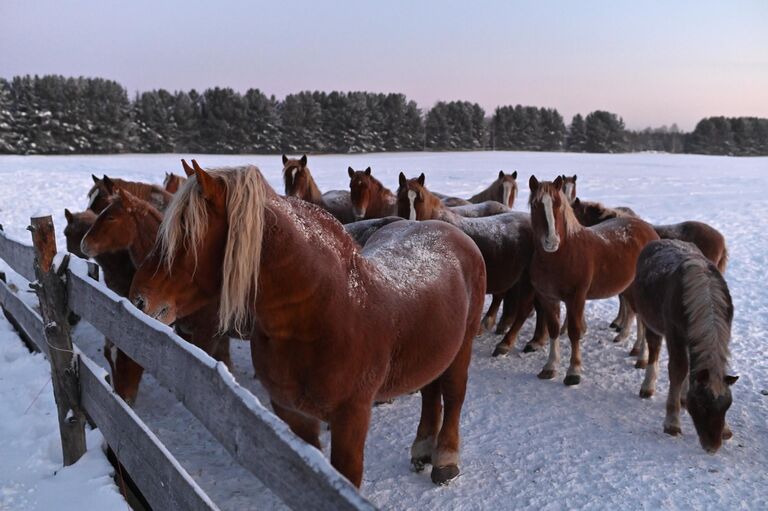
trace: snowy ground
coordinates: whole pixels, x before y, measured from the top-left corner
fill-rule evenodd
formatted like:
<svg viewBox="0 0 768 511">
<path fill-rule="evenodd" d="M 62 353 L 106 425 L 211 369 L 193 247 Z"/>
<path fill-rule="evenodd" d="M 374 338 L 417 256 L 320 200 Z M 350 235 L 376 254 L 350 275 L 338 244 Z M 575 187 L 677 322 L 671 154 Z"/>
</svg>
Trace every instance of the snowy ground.
<svg viewBox="0 0 768 511">
<path fill-rule="evenodd" d="M 733 371 L 741 376 L 733 388 L 734 402 L 728 416 L 735 435 L 714 457 L 700 449 L 690 418 L 683 414 L 683 438 L 672 438 L 662 433 L 667 381 L 665 369 L 660 375 L 657 396 L 649 401 L 637 398 L 642 375 L 625 356 L 628 346 L 613 346 L 607 325 L 618 307 L 615 299 L 589 303 L 587 311 L 588 332 L 583 342 L 584 375 L 581 386 L 569 389 L 561 384 L 569 349 L 566 341 L 558 379 L 542 382 L 534 376 L 546 361 L 543 352 L 495 359 L 489 356 L 499 337 L 488 333 L 476 339 L 467 398 L 462 419 L 462 476 L 447 487 L 435 488 L 426 473 L 414 474 L 408 471 L 409 448 L 418 421 L 419 397 L 414 395 L 375 409 L 366 449 L 366 463 L 362 493 L 383 509 L 569 509 L 573 508 L 668 509 L 718 508 L 761 509 L 768 508 L 768 395 L 768 363 L 763 342 L 768 332 L 768 294 L 763 285 L 768 264 L 768 238 L 764 212 L 768 207 L 768 158 L 736 158 L 654 154 L 592 155 L 549 153 L 482 152 L 478 153 L 420 153 L 309 157 L 309 165 L 322 190 L 348 187 L 347 166 L 362 169 L 371 165 L 375 176 L 394 188 L 401 169 L 410 177 L 426 172 L 427 187 L 465 197 L 485 187 L 500 170 L 519 170 L 520 196 L 515 209 L 525 210 L 528 176 L 549 179 L 560 173 L 578 174 L 579 197 L 612 205 L 627 205 L 655 224 L 700 219 L 718 228 L 727 238 L 731 261 L 726 275 L 736 308 L 731 349 Z M 0 222 L 11 235 L 28 243 L 27 225 L 32 214 L 53 213 L 63 248 L 63 208 L 84 209 L 92 173 L 161 183 L 165 171 L 181 172 L 177 155 L 128 155 L 89 157 L 0 157 Z M 136 409 L 223 510 L 276 506 L 275 499 L 213 443 L 209 434 L 150 377 L 144 381 Z M 280 191 L 280 156 L 200 156 L 197 160 L 204 166 L 256 163 Z M 247 344 L 233 343 L 237 379 L 261 397 L 263 392 L 251 376 Z M 77 342 L 101 364 L 100 336 L 86 323 L 76 329 Z M 531 338 L 531 322 L 523 328 L 522 339 Z M 30 376 L 35 393 L 43 383 Z"/>
</svg>

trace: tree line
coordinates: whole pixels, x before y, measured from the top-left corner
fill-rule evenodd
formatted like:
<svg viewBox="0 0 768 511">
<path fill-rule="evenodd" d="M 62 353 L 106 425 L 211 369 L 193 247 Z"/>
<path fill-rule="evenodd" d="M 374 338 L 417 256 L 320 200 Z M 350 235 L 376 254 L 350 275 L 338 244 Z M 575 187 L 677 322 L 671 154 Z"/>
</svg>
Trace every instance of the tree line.
<svg viewBox="0 0 768 511">
<path fill-rule="evenodd" d="M 627 130 L 621 117 L 605 110 L 575 115 L 568 126 L 557 109 L 518 105 L 497 107 L 490 118 L 479 104 L 463 101 L 439 102 L 424 112 L 403 94 L 302 91 L 279 100 L 255 88 L 242 93 L 229 88 L 169 92 L 163 89 L 141 92 L 130 99 L 125 88 L 115 81 L 98 78 L 29 75 L 13 77 L 10 81 L 0 78 L 0 154 L 87 154 L 133 152 L 222 153 L 278 153 L 317 152 L 340 153 L 386 151 L 453 150 L 508 150 L 613 153 L 636 151 L 738 155 L 768 155 L 768 119 L 711 117 L 700 120 L 693 132 L 683 133 L 675 126 L 637 131 Z"/>
</svg>

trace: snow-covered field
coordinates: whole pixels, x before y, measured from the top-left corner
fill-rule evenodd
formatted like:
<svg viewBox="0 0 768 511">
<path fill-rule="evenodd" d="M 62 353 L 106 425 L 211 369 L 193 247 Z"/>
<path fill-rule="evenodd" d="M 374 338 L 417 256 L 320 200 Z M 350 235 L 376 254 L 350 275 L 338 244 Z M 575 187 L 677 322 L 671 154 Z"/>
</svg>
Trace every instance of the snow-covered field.
<svg viewBox="0 0 768 511">
<path fill-rule="evenodd" d="M 629 347 L 613 345 L 607 325 L 618 307 L 615 299 L 593 302 L 586 307 L 589 330 L 583 342 L 584 380 L 574 389 L 562 385 L 569 347 L 566 341 L 558 379 L 540 382 L 535 376 L 545 361 L 545 353 L 515 354 L 497 360 L 489 356 L 499 337 L 488 333 L 476 339 L 467 397 L 462 418 L 462 475 L 448 487 L 433 487 L 427 472 L 418 475 L 409 471 L 409 449 L 418 419 L 420 398 L 414 394 L 375 409 L 367 444 L 363 494 L 379 507 L 390 509 L 661 509 L 768 509 L 768 365 L 764 345 L 768 330 L 768 293 L 764 286 L 768 257 L 768 158 L 737 158 L 655 154 L 597 155 L 550 153 L 482 152 L 310 156 L 309 165 L 322 190 L 348 187 L 347 167 L 372 167 L 374 175 L 394 189 L 401 169 L 410 177 L 426 172 L 428 188 L 465 197 L 485 187 L 501 169 L 519 172 L 520 195 L 515 209 L 526 210 L 528 176 L 550 179 L 559 174 L 578 174 L 579 197 L 630 207 L 654 224 L 701 219 L 722 231 L 728 242 L 730 262 L 726 276 L 735 304 L 731 366 L 740 379 L 733 388 L 734 403 L 728 415 L 735 436 L 713 457 L 702 450 L 689 417 L 683 414 L 683 437 L 673 439 L 662 432 L 667 385 L 666 370 L 661 371 L 656 398 L 642 401 L 637 396 L 643 375 L 625 355 Z M 11 236 L 29 242 L 27 227 L 30 215 L 52 212 L 63 248 L 63 208 L 84 209 L 92 173 L 161 183 L 164 171 L 181 173 L 178 154 L 81 157 L 0 157 L 0 223 Z M 237 466 L 190 415 L 150 378 L 145 379 L 135 408 L 222 509 L 267 508 L 278 504 L 256 479 Z M 16 363 L 34 364 L 20 354 L 4 323 L 0 327 L 0 383 L 18 385 L 16 400 L 37 392 L 43 383 L 41 360 L 25 386 L 18 381 L 29 373 L 11 370 Z M 280 156 L 199 156 L 202 166 L 257 163 L 273 186 L 282 191 Z M 7 429 L 0 420 L 0 492 L 15 491 L 5 457 L 7 439 L 38 434 L 42 445 L 50 441 L 50 427 L 42 431 Z M 247 343 L 233 343 L 237 379 L 259 396 L 264 394 L 251 374 Z M 87 323 L 76 328 L 76 341 L 101 364 L 100 337 Z M 20 497 L 0 497 L 0 504 L 16 510 Z M 520 335 L 524 341 L 532 335 L 530 320 Z M 4 386 L 1 410 L 8 413 L 7 390 Z M 37 496 L 47 493 L 45 482 L 38 482 Z M 51 462 L 48 451 L 36 457 Z"/>
</svg>

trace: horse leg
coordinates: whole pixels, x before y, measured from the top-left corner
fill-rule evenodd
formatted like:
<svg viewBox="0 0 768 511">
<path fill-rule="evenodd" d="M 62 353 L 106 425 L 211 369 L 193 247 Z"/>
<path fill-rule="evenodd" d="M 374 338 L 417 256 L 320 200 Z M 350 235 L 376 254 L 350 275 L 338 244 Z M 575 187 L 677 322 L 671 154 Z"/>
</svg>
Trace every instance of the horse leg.
<svg viewBox="0 0 768 511">
<path fill-rule="evenodd" d="M 144 369 L 119 349 L 117 349 L 115 364 L 115 371 L 113 375 L 113 383 L 115 391 L 125 402 L 131 406 L 135 403 L 139 386 Z"/>
<path fill-rule="evenodd" d="M 117 348 L 111 340 L 105 337 L 104 343 L 103 354 L 109 365 L 110 369 L 110 374 L 108 375 L 110 378 L 110 384 L 113 378 L 116 373 L 115 361 L 116 357 L 116 352 Z"/>
<path fill-rule="evenodd" d="M 319 438 L 320 430 L 320 421 L 316 418 L 305 415 L 301 413 L 282 406 L 272 400 L 271 405 L 275 414 L 289 426 L 293 433 L 309 444 L 321 450 L 321 446 Z"/>
<path fill-rule="evenodd" d="M 496 323 L 496 317 L 504 295 L 500 294 L 493 294 L 492 297 L 492 302 L 489 308 L 482 321 L 482 328 L 478 335 L 482 333 L 482 329 L 489 332 L 492 330 Z"/>
<path fill-rule="evenodd" d="M 439 378 L 439 383 L 444 405 L 443 423 L 438 434 L 437 443 L 432 459 L 433 466 L 431 476 L 433 483 L 441 485 L 446 484 L 459 475 L 460 417 L 465 397 L 472 343 L 472 339 L 465 339 L 464 344 L 449 367 Z"/>
<path fill-rule="evenodd" d="M 516 313 L 518 309 L 518 305 L 517 303 L 518 297 L 509 290 L 504 297 L 501 318 L 496 327 L 495 333 L 498 335 L 504 334 L 516 320 Z"/>
<path fill-rule="evenodd" d="M 645 328 L 645 333 L 649 354 L 646 369 L 645 377 L 639 394 L 641 398 L 649 398 L 654 395 L 655 391 L 659 362 L 659 357 L 662 341 L 662 337 L 649 329 Z M 638 325 L 642 322 L 638 317 Z"/>
<path fill-rule="evenodd" d="M 614 320 L 610 323 L 609 327 L 617 331 L 617 332 L 622 330 L 624 325 L 624 321 L 626 310 L 626 300 L 621 293 L 619 296 L 619 309 L 617 315 Z"/>
<path fill-rule="evenodd" d="M 681 391 L 688 372 L 689 363 L 687 354 L 684 348 L 684 343 L 680 342 L 680 338 L 675 333 L 675 337 L 668 336 L 667 341 L 669 356 L 669 364 L 668 368 L 670 384 L 669 392 L 666 407 L 666 415 L 664 423 L 664 432 L 674 436 L 681 434 L 680 417 L 679 419 Z"/>
<path fill-rule="evenodd" d="M 647 367 L 649 356 L 649 349 L 647 339 L 647 335 L 648 329 L 638 317 L 637 322 L 637 339 L 630 353 L 631 356 L 634 353 L 637 358 L 635 365 L 635 368 L 642 369 Z"/>
<path fill-rule="evenodd" d="M 560 310 L 559 301 L 554 301 L 547 303 L 541 302 L 541 311 L 543 314 L 543 320 L 550 335 L 550 346 L 548 359 L 543 369 L 538 373 L 537 377 L 541 379 L 553 379 L 560 361 L 559 330 L 559 314 Z"/>
<path fill-rule="evenodd" d="M 330 422 L 331 434 L 331 464 L 354 485 L 359 488 L 362 481 L 364 449 L 365 441 L 369 427 L 372 404 L 372 400 L 362 402 L 346 403 L 331 414 Z"/>
<path fill-rule="evenodd" d="M 524 346 L 523 351 L 525 353 L 538 351 L 546 345 L 546 337 L 548 329 L 546 323 L 545 314 L 538 298 L 534 298 L 534 307 L 536 311 L 536 320 L 533 338 Z"/>
<path fill-rule="evenodd" d="M 571 343 L 571 351 L 570 362 L 564 382 L 564 384 L 570 386 L 579 384 L 581 377 L 581 370 L 580 339 L 583 334 L 584 324 L 584 316 L 585 296 L 578 296 L 570 299 L 566 302 L 567 310 L 568 333 Z"/>
<path fill-rule="evenodd" d="M 504 355 L 508 353 L 515 343 L 519 332 L 533 308 L 534 295 L 533 290 L 530 286 L 521 287 L 515 295 L 514 304 L 515 308 L 510 315 L 514 319 L 503 339 L 497 345 L 492 356 Z M 509 292 L 504 302 L 505 310 L 507 307 L 507 301 L 511 298 Z"/>
<path fill-rule="evenodd" d="M 442 420 L 442 406 L 440 384 L 439 380 L 436 380 L 421 389 L 422 401 L 421 417 L 417 430 L 417 434 L 411 448 L 411 468 L 416 472 L 421 472 L 424 468 L 425 464 L 432 463 L 432 454 L 435 447 Z"/>
<path fill-rule="evenodd" d="M 230 338 L 225 335 L 223 336 L 217 336 L 219 341 L 215 343 L 215 347 L 212 355 L 214 359 L 223 362 L 230 371 L 231 372 L 233 368 L 230 351 Z"/>
</svg>

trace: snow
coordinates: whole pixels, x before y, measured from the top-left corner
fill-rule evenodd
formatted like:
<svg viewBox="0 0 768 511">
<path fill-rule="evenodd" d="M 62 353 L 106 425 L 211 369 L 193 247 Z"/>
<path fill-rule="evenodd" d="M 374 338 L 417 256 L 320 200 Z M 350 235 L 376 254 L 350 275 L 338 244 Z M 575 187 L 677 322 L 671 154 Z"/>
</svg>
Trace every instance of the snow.
<svg viewBox="0 0 768 511">
<path fill-rule="evenodd" d="M 483 190 L 502 168 L 519 168 L 521 184 L 532 174 L 547 181 L 562 173 L 578 174 L 578 196 L 585 200 L 599 200 L 609 207 L 628 206 L 654 224 L 670 224 L 688 220 L 705 221 L 725 234 L 731 258 L 726 276 L 735 305 L 730 365 L 741 378 L 733 387 L 733 404 L 727 416 L 735 435 L 714 457 L 701 450 L 690 417 L 682 413 L 683 437 L 673 438 L 662 432 L 667 388 L 666 353 L 662 357 L 655 398 L 641 401 L 637 395 L 644 376 L 625 355 L 630 346 L 613 345 L 607 324 L 616 314 L 617 299 L 589 302 L 585 313 L 589 329 L 582 343 L 583 373 L 581 385 L 569 389 L 562 384 L 570 345 L 564 340 L 558 379 L 540 382 L 535 376 L 546 359 L 546 352 L 489 357 L 500 336 L 484 334 L 476 338 L 467 395 L 462 416 L 461 476 L 447 487 L 434 487 L 427 471 L 417 474 L 409 472 L 409 449 L 415 433 L 420 407 L 419 395 L 406 396 L 374 409 L 368 438 L 362 494 L 385 509 L 568 509 L 572 508 L 649 509 L 765 509 L 768 505 L 768 366 L 764 345 L 768 329 L 768 291 L 764 286 L 768 254 L 768 237 L 762 212 L 768 207 L 768 159 L 656 154 L 605 155 L 510 152 L 463 152 L 309 156 L 309 166 L 322 191 L 348 186 L 347 167 L 364 168 L 371 165 L 384 185 L 395 189 L 399 171 L 427 173 L 427 187 L 465 198 Z M 179 171 L 181 154 L 58 157 L 0 157 L 0 222 L 14 239 L 30 240 L 26 227 L 32 211 L 53 212 L 59 244 L 63 248 L 64 207 L 77 212 L 87 205 L 92 173 L 161 183 L 165 172 Z M 259 482 L 237 465 L 170 393 L 145 376 L 136 405 L 136 411 L 222 509 L 273 508 L 280 504 Z M 281 156 L 193 155 L 205 166 L 258 164 L 273 187 L 282 191 Z M 253 378 L 248 343 L 232 340 L 235 379 L 267 404 L 265 392 Z M 76 341 L 96 362 L 107 365 L 100 350 L 104 340 L 88 323 L 81 323 L 75 330 Z M 10 439 L 36 432 L 38 422 L 0 437 L 3 455 Z M 0 386 L 30 378 L 28 374 L 10 377 L 1 358 Z M 27 406 L 45 381 L 23 386 Z M 526 211 L 528 188 L 522 184 L 515 211 Z M 530 319 L 522 330 L 518 347 L 532 336 L 533 325 Z M 6 487 L 8 477 L 0 471 L 0 486 Z M 40 483 L 33 492 L 39 496 L 45 487 Z M 323 435 L 326 457 L 330 437 Z M 72 490 L 81 498 L 89 497 L 85 492 Z"/>
</svg>

